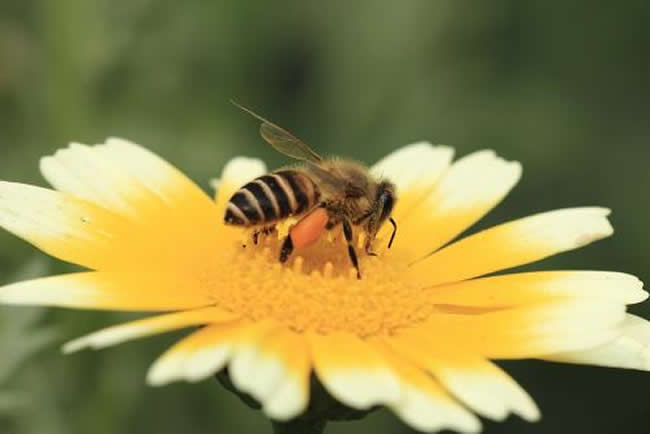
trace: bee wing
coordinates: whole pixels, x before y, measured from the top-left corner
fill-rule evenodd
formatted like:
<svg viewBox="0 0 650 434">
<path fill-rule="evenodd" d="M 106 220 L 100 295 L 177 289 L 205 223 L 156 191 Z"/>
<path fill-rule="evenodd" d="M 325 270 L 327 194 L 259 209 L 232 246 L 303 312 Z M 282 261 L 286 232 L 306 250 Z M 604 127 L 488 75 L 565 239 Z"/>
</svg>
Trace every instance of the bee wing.
<svg viewBox="0 0 650 434">
<path fill-rule="evenodd" d="M 319 155 L 303 142 L 291 133 L 250 110 L 231 100 L 232 104 L 254 117 L 262 122 L 260 126 L 260 133 L 264 140 L 270 144 L 274 149 L 290 157 L 300 160 L 316 163 L 322 161 L 322 157 Z"/>
<path fill-rule="evenodd" d="M 326 189 L 331 192 L 342 193 L 348 198 L 356 198 L 364 196 L 364 190 L 352 184 L 335 168 L 327 170 L 316 164 L 308 162 L 303 168 L 308 171 L 310 175 L 319 186 Z"/>
<path fill-rule="evenodd" d="M 292 158 L 313 162 L 318 162 L 322 161 L 322 157 L 320 156 L 302 141 L 294 136 L 289 132 L 276 125 L 266 121 L 260 125 L 260 135 L 273 147 L 280 152 Z"/>
<path fill-rule="evenodd" d="M 324 169 L 317 164 L 310 162 L 304 166 L 307 171 L 315 178 L 319 181 L 318 184 L 325 184 L 334 189 L 343 189 L 346 185 L 345 179 L 340 176 L 335 175 L 337 174 Z"/>
</svg>

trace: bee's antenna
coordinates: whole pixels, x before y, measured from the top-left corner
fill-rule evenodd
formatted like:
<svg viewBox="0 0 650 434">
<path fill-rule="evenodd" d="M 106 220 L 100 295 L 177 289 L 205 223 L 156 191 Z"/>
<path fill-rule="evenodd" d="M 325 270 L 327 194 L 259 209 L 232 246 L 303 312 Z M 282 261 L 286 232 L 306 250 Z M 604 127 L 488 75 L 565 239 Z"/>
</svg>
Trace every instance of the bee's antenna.
<svg viewBox="0 0 650 434">
<path fill-rule="evenodd" d="M 390 239 L 388 244 L 388 248 L 390 249 L 394 240 L 397 230 L 397 226 L 395 220 L 391 217 L 390 216 L 389 220 L 393 227 L 394 228 Z"/>
</svg>

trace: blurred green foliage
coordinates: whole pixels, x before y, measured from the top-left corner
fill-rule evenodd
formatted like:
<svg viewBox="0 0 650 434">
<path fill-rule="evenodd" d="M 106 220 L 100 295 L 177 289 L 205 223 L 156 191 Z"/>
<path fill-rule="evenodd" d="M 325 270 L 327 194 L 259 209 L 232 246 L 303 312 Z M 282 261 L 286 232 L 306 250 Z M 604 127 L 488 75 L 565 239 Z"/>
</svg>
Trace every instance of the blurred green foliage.
<svg viewBox="0 0 650 434">
<path fill-rule="evenodd" d="M 72 140 L 93 143 L 115 134 L 142 143 L 174 163 L 205 188 L 231 156 L 243 154 L 263 157 L 274 168 L 285 160 L 260 142 L 255 122 L 227 103 L 232 96 L 297 134 L 322 152 L 344 155 L 370 163 L 396 147 L 420 139 L 454 145 L 461 155 L 486 146 L 523 163 L 526 176 L 511 196 L 477 227 L 547 209 L 596 204 L 612 207 L 617 235 L 592 247 L 536 264 L 535 268 L 577 268 L 622 270 L 650 280 L 650 205 L 650 119 L 650 5 L 644 1 L 608 2 L 603 1 L 545 2 L 495 0 L 490 2 L 432 1 L 359 1 L 355 2 L 279 1 L 217 1 L 1 0 L 0 9 L 0 178 L 40 184 L 37 159 Z M 143 384 L 148 364 L 180 334 L 155 338 L 95 353 L 62 357 L 55 347 L 64 340 L 127 318 L 120 314 L 15 308 L 0 310 L 0 432 L 20 434 L 270 432 L 267 421 L 211 381 L 152 389 Z M 536 398 L 545 416 L 541 423 L 531 426 L 513 418 L 504 424 L 486 423 L 486 432 L 597 432 L 650 432 L 650 374 L 529 362 L 504 364 Z M 10 282 L 32 259 L 45 257 L 25 243 L 3 232 L 0 236 L 0 283 Z M 328 427 L 329 434 L 372 431 L 376 433 L 411 432 L 384 410 L 362 421 Z M 43 265 L 53 273 L 71 269 L 48 258 Z M 641 306 L 634 311 L 650 317 L 650 308 Z"/>
</svg>

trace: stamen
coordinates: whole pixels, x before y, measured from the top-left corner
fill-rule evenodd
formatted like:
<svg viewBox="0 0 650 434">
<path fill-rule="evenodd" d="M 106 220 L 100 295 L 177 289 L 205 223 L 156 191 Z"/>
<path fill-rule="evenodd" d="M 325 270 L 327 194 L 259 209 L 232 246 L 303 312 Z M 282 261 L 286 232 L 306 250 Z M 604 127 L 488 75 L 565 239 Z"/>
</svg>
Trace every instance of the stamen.
<svg viewBox="0 0 650 434">
<path fill-rule="evenodd" d="M 331 261 L 329 261 L 324 265 L 323 272 L 323 276 L 328 279 L 332 277 L 333 273 L 333 269 L 334 267 Z"/>
<path fill-rule="evenodd" d="M 297 256 L 293 262 L 292 269 L 295 273 L 302 273 L 303 264 L 305 259 L 301 256 Z"/>
<path fill-rule="evenodd" d="M 200 278 L 215 305 L 255 320 L 273 319 L 295 330 L 347 331 L 362 336 L 386 333 L 424 321 L 437 309 L 429 303 L 424 285 L 414 281 L 405 281 L 402 276 L 407 265 L 396 254 L 371 257 L 359 248 L 359 264 L 363 274 L 363 280 L 357 279 L 357 272 L 350 262 L 343 237 L 337 237 L 335 242 L 330 242 L 324 237 L 312 246 L 293 252 L 285 264 L 278 261 L 283 240 L 273 235 L 254 246 L 248 238 L 248 247 L 218 252 Z M 230 282 L 238 282 L 234 287 Z"/>
</svg>

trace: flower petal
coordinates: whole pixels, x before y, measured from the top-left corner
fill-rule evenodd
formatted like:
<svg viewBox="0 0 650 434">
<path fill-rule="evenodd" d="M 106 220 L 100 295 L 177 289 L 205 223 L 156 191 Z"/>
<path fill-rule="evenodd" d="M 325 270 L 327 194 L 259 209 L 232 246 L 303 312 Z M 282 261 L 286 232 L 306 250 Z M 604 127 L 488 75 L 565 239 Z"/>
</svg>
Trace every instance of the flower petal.
<svg viewBox="0 0 650 434">
<path fill-rule="evenodd" d="M 580 351 L 551 354 L 540 358 L 553 361 L 584 364 L 650 371 L 650 322 L 634 315 L 628 314 L 620 327 L 621 334 L 611 341 L 602 345 Z"/>
<path fill-rule="evenodd" d="M 520 306 L 544 302 L 560 297 L 583 298 L 601 298 L 627 304 L 638 303 L 646 299 L 649 295 L 643 288 L 643 282 L 634 276 L 625 273 L 598 271 L 549 271 L 547 272 L 537 272 L 517 273 L 476 279 L 434 287 L 426 290 L 431 294 L 429 299 L 432 303 L 456 306 L 467 306 L 485 308 L 499 308 Z"/>
<path fill-rule="evenodd" d="M 574 300 L 565 302 L 558 301 L 540 305 L 484 314 L 477 317 L 475 324 L 465 331 L 469 335 L 474 330 L 474 347 L 477 352 L 494 359 L 523 358 L 575 349 L 584 349 L 607 342 L 618 334 L 618 327 L 625 315 L 625 306 L 605 300 Z M 478 331 L 475 327 L 485 327 Z"/>
<path fill-rule="evenodd" d="M 405 342 L 423 352 L 429 351 L 441 352 L 445 354 L 478 354 L 493 359 L 505 359 L 537 357 L 548 354 L 585 349 L 606 343 L 615 338 L 620 333 L 619 326 L 625 317 L 625 306 L 621 303 L 614 303 L 608 300 L 590 299 L 559 299 L 545 303 L 480 313 L 472 312 L 465 314 L 434 314 L 425 322 L 411 328 L 396 331 L 394 337 Z"/>
<path fill-rule="evenodd" d="M 181 276 L 154 272 L 140 271 L 142 272 L 82 272 L 42 278 L 20 282 L 0 287 L 0 304 L 37 305 L 92 309 L 134 311 L 160 311 L 199 308 L 213 303 L 208 294 L 192 291 L 179 291 L 179 288 L 192 284 Z"/>
<path fill-rule="evenodd" d="M 419 431 L 433 432 L 448 429 L 466 433 L 475 433 L 480 432 L 481 426 L 479 419 L 449 396 L 447 392 L 432 377 L 391 350 L 385 344 L 376 341 L 372 343 L 382 354 L 399 379 L 401 391 L 401 397 L 399 401 L 388 406 L 411 427 Z"/>
<path fill-rule="evenodd" d="M 399 382 L 382 356 L 374 349 L 355 336 L 341 332 L 325 335 L 312 333 L 307 336 L 313 359 L 315 372 L 323 385 L 332 396 L 344 404 L 357 409 L 367 409 L 375 405 L 385 404 L 397 402 L 400 396 Z"/>
<path fill-rule="evenodd" d="M 303 337 L 285 329 L 278 329 L 261 338 L 257 345 L 248 345 L 240 349 L 231 361 L 230 374 L 234 384 L 241 390 L 248 393 L 261 403 L 267 416 L 277 420 L 288 420 L 302 413 L 305 409 L 309 401 L 309 391 L 310 361 L 308 348 Z"/>
<path fill-rule="evenodd" d="M 103 146 L 97 146 L 96 148 L 101 157 L 109 159 L 115 168 L 122 168 L 139 181 L 143 187 L 158 195 L 163 201 L 172 206 L 177 206 L 189 202 L 198 202 L 209 208 L 213 205 L 209 197 L 192 181 L 172 165 L 152 152 L 132 142 L 118 138 L 108 138 Z"/>
<path fill-rule="evenodd" d="M 58 190 L 67 192 L 117 212 L 138 215 L 137 204 L 143 200 L 151 201 L 154 195 L 173 207 L 190 202 L 199 203 L 209 207 L 211 201 L 196 185 L 171 165 L 149 151 L 131 142 L 116 138 L 109 138 L 104 145 L 89 146 L 73 142 L 68 148 L 59 150 L 53 155 L 41 159 L 41 171 L 46 179 Z"/>
<path fill-rule="evenodd" d="M 502 224 L 467 237 L 413 264 L 409 269 L 409 274 L 431 285 L 436 285 L 463 280 L 501 270 L 537 261 L 552 255 L 581 247 L 612 234 L 613 230 L 607 218 L 610 212 L 608 209 L 592 207 L 557 210 L 539 214 Z"/>
<path fill-rule="evenodd" d="M 159 207 L 160 201 L 155 199 L 134 205 L 134 209 L 143 216 L 144 222 L 137 222 L 128 217 L 116 214 L 91 202 L 79 199 L 69 194 L 23 184 L 0 181 L 0 226 L 31 243 L 47 253 L 60 259 L 94 269 L 110 270 L 129 269 L 169 269 L 185 267 L 195 268 L 197 264 L 212 254 L 219 238 L 217 227 L 220 220 L 216 214 L 216 207 L 208 200 L 209 205 L 205 207 L 189 203 L 175 211 L 164 211 Z M 187 246 L 182 252 L 177 249 L 179 245 Z"/>
<path fill-rule="evenodd" d="M 504 420 L 510 411 L 529 421 L 538 420 L 540 416 L 539 411 L 529 395 L 510 377 L 495 365 L 484 358 L 466 353 L 453 352 L 432 348 L 428 351 L 413 345 L 414 342 L 398 338 L 388 340 L 389 344 L 398 352 L 410 359 L 417 365 L 433 374 L 454 396 L 481 415 L 496 420 Z"/>
<path fill-rule="evenodd" d="M 111 245 L 120 228 L 126 224 L 124 219 L 95 205 L 55 191 L 23 184 L 0 181 L 0 226 L 29 242 L 45 252 L 66 261 L 90 267 L 97 266 L 103 262 L 103 257 L 112 249 Z"/>
<path fill-rule="evenodd" d="M 136 187 L 149 194 L 140 196 L 144 199 L 137 202 L 131 201 L 137 212 L 137 216 L 146 224 L 144 228 L 139 228 L 139 242 L 148 248 L 147 252 L 155 259 L 154 265 L 159 268 L 161 261 L 176 264 L 185 260 L 190 265 L 197 262 L 197 258 L 186 254 L 190 250 L 197 252 L 199 257 L 212 251 L 219 236 L 217 232 L 223 217 L 219 212 L 213 200 L 180 171 L 158 156 L 144 148 L 126 140 L 110 137 L 105 144 L 92 147 L 98 163 L 103 160 L 111 173 L 118 173 L 122 183 L 128 183 L 125 189 L 117 182 L 111 187 L 126 197 L 129 197 L 129 189 Z M 188 246 L 183 255 L 176 255 L 178 245 Z M 132 233 L 129 239 L 138 239 Z M 99 182 L 110 182 L 100 178 Z"/>
<path fill-rule="evenodd" d="M 110 160 L 101 157 L 94 147 L 72 142 L 68 148 L 59 150 L 52 157 L 43 157 L 40 164 L 43 175 L 56 189 L 76 196 L 106 208 L 114 212 L 131 216 L 136 216 L 137 212 L 133 205 L 143 200 L 143 196 L 147 194 L 138 183 L 133 183 L 131 178 L 122 169 L 111 164 Z"/>
<path fill-rule="evenodd" d="M 406 192 L 406 196 L 413 195 L 417 196 L 417 206 L 406 216 L 399 216 L 400 234 L 395 240 L 395 250 L 414 259 L 419 258 L 437 249 L 454 238 L 481 218 L 502 200 L 520 179 L 522 170 L 519 162 L 509 162 L 500 158 L 493 151 L 487 150 L 471 154 L 455 162 L 431 191 L 423 195 L 422 190 Z M 423 238 L 422 227 L 432 228 Z"/>
<path fill-rule="evenodd" d="M 433 145 L 428 142 L 418 142 L 403 147 L 389 154 L 380 160 L 371 167 L 371 173 L 379 179 L 387 179 L 394 183 L 399 194 L 410 189 L 432 189 L 440 178 L 450 165 L 454 154 L 454 149 L 447 146 Z"/>
<path fill-rule="evenodd" d="M 195 382 L 208 378 L 226 366 L 228 361 L 239 349 L 253 341 L 257 340 L 259 336 L 268 332 L 270 324 L 265 322 L 253 324 L 235 321 L 227 323 L 207 326 L 175 344 L 153 363 L 147 375 L 147 383 L 156 386 L 164 385 L 174 381 L 183 380 Z"/>
<path fill-rule="evenodd" d="M 451 164 L 455 150 L 451 147 L 440 145 L 433 145 L 427 142 L 417 142 L 401 148 L 387 155 L 370 168 L 371 172 L 377 179 L 387 179 L 395 184 L 398 199 L 392 214 L 395 219 L 400 223 L 406 219 L 410 212 L 419 206 L 423 198 L 432 191 Z M 390 230 L 386 224 L 379 233 L 377 245 L 384 245 L 379 241 L 390 235 Z"/>
<path fill-rule="evenodd" d="M 482 415 L 497 420 L 503 420 L 510 411 L 528 421 L 537 421 L 540 417 L 539 410 L 530 396 L 507 374 L 494 364 L 485 359 L 468 357 L 462 360 L 439 361 L 428 367 L 434 375 L 459 399 Z"/>
<path fill-rule="evenodd" d="M 163 315 L 158 315 L 102 329 L 66 343 L 63 347 L 63 353 L 72 353 L 86 348 L 99 349 L 119 344 L 131 340 L 165 332 L 198 325 L 233 321 L 237 318 L 234 314 L 215 307 L 208 307 L 200 309 L 179 312 Z"/>
</svg>

